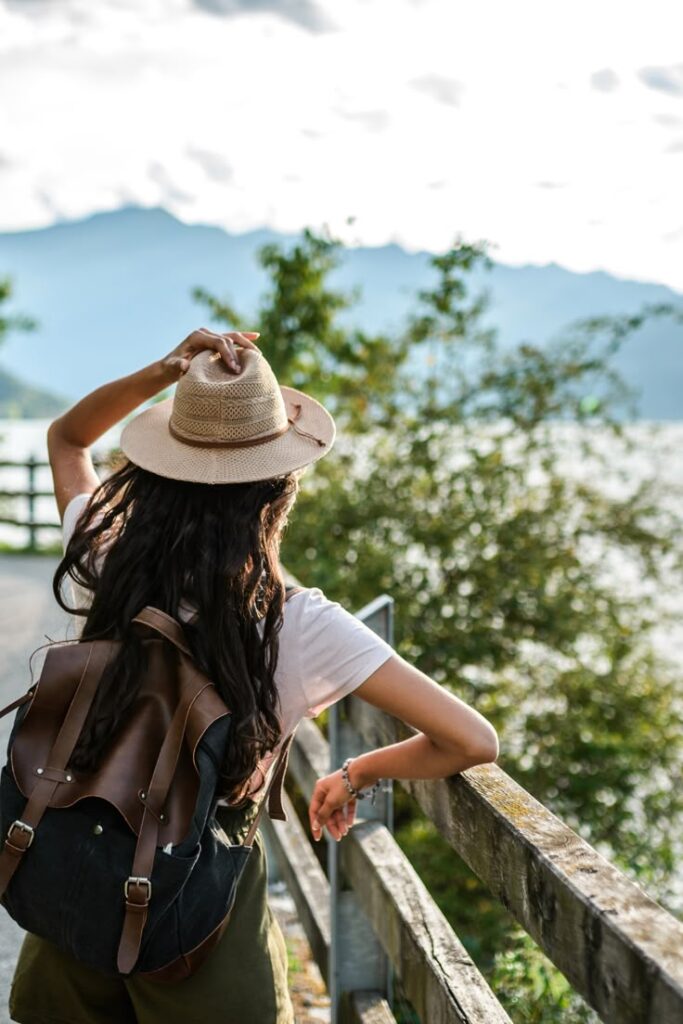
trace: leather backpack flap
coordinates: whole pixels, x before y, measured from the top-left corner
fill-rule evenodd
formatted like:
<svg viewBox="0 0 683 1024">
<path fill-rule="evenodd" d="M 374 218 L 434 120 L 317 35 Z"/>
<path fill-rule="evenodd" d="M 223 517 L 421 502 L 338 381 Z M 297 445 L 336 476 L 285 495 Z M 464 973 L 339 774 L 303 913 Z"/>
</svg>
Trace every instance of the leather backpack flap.
<svg viewBox="0 0 683 1024">
<path fill-rule="evenodd" d="M 199 788 L 196 754 L 200 741 L 212 724 L 230 713 L 215 687 L 196 667 L 179 623 L 157 609 L 147 608 L 137 621 L 149 658 L 135 701 L 126 720 L 107 747 L 96 773 L 81 773 L 74 769 L 58 770 L 49 764 L 50 754 L 87 665 L 91 647 L 105 644 L 115 651 L 119 644 L 111 641 L 81 641 L 49 648 L 36 690 L 12 745 L 9 762 L 18 787 L 27 799 L 40 778 L 59 782 L 48 806 L 62 809 L 90 796 L 103 799 L 115 806 L 134 833 L 139 834 L 145 807 L 144 800 L 160 751 L 182 693 L 189 687 L 193 697 L 187 719 L 184 740 L 163 809 L 150 808 L 156 814 L 163 810 L 163 820 L 159 821 L 159 844 L 179 844 L 189 832 Z M 281 796 L 293 734 L 284 741 L 268 799 L 268 813 L 272 819 L 287 820 Z M 286 601 L 302 589 L 297 586 L 287 586 Z M 171 644 L 164 642 L 158 631 L 162 631 Z"/>
<path fill-rule="evenodd" d="M 125 721 L 105 750 L 97 772 L 83 773 L 70 769 L 55 773 L 49 757 L 61 725 L 67 713 L 87 660 L 89 647 L 102 641 L 82 641 L 49 650 L 33 699 L 14 740 L 10 754 L 11 768 L 18 787 L 27 798 L 40 778 L 52 778 L 60 782 L 48 806 L 62 809 L 90 796 L 105 799 L 119 811 L 133 832 L 139 833 L 145 807 L 144 799 L 163 743 L 182 694 L 189 690 L 190 705 L 184 739 L 164 808 L 150 808 L 154 814 L 163 810 L 163 822 L 159 822 L 159 843 L 179 844 L 189 832 L 198 794 L 199 776 L 196 764 L 197 747 L 210 726 L 230 712 L 212 684 L 196 667 L 190 658 L 159 638 L 143 640 L 148 655 L 147 668 L 141 681 L 137 697 Z"/>
</svg>

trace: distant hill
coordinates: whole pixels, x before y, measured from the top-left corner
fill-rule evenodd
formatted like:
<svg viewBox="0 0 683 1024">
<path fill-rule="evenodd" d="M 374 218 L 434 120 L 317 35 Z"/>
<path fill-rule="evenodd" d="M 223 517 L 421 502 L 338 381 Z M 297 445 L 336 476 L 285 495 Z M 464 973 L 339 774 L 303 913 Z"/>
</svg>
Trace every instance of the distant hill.
<svg viewBox="0 0 683 1024">
<path fill-rule="evenodd" d="M 7 419 L 34 418 L 49 417 L 58 415 L 67 408 L 68 404 L 67 400 L 56 396 L 50 392 L 24 383 L 9 373 L 0 370 L 0 418 Z"/>
<path fill-rule="evenodd" d="M 38 387 L 53 389 L 73 399 L 110 378 L 127 373 L 163 353 L 194 328 L 207 321 L 208 314 L 191 300 L 190 289 L 198 284 L 228 298 L 247 315 L 267 285 L 268 279 L 256 261 L 256 250 L 266 242 L 292 243 L 299 235 L 283 235 L 267 229 L 235 235 L 216 227 L 183 224 L 162 209 L 126 208 L 34 231 L 0 234 L 0 275 L 8 274 L 15 280 L 15 308 L 40 320 L 40 329 L 27 336 L 15 335 L 0 349 L 0 364 Z M 577 317 L 634 312 L 647 302 L 683 302 L 683 296 L 664 286 L 619 279 L 603 272 L 575 273 L 552 263 L 517 267 L 501 264 L 471 277 L 474 288 L 487 287 L 492 297 L 485 323 L 498 326 L 503 342 L 546 341 Z M 330 276 L 330 283 L 347 291 L 359 284 L 363 288 L 361 302 L 338 316 L 341 324 L 361 323 L 370 330 L 397 329 L 410 309 L 417 310 L 417 292 L 436 280 L 426 251 L 411 253 L 393 244 L 374 248 L 346 248 L 340 265 Z M 650 325 L 629 341 L 617 363 L 628 381 L 640 388 L 640 414 L 651 419 L 683 419 L 683 330 L 663 321 Z M 259 339 L 267 354 L 267 337 Z"/>
</svg>

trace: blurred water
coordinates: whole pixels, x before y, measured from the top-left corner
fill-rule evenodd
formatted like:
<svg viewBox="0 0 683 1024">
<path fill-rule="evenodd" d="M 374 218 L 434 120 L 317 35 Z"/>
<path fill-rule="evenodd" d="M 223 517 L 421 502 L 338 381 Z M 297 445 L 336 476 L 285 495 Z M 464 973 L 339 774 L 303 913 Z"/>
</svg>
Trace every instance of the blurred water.
<svg viewBox="0 0 683 1024">
<path fill-rule="evenodd" d="M 587 481 L 598 481 L 604 491 L 616 497 L 624 497 L 633 492 L 639 483 L 655 477 L 660 485 L 660 505 L 683 516 L 683 422 L 655 423 L 642 420 L 625 428 L 634 448 L 629 454 L 605 430 L 559 423 L 553 428 L 564 472 Z M 629 588 L 649 601 L 676 611 L 681 629 L 662 629 L 661 642 L 668 653 L 683 661 L 683 581 L 670 577 L 664 592 L 651 592 L 629 560 L 621 557 L 607 565 L 607 572 L 618 580 L 620 587 Z M 50 420 L 0 420 L 0 460 L 25 461 L 32 456 L 39 461 L 47 461 L 46 433 Z M 28 474 L 25 468 L 0 467 L 0 490 L 22 490 L 28 488 Z M 0 542 L 20 547 L 28 541 L 27 529 L 0 524 Z M 56 506 L 52 497 L 36 499 L 36 518 L 40 521 L 57 523 Z M 121 427 L 119 423 L 93 446 L 94 453 L 103 455 L 118 443 Z M 580 450 L 581 433 L 587 431 L 591 434 L 591 443 L 607 460 L 606 464 L 586 458 Z M 13 517 L 24 520 L 28 513 L 27 499 L 0 499 Z M 52 486 L 49 467 L 36 469 L 37 489 L 50 491 Z M 59 530 L 38 530 L 38 544 L 59 541 Z M 353 439 L 354 450 L 363 460 L 362 447 Z M 454 438 L 453 459 L 458 459 L 458 443 Z M 349 439 L 338 438 L 340 448 Z M 534 482 L 532 473 L 528 478 L 530 484 Z"/>
<path fill-rule="evenodd" d="M 50 419 L 22 420 L 0 419 L 0 460 L 18 462 L 24 462 L 33 457 L 40 462 L 47 462 L 47 447 L 46 434 Z M 26 468 L 0 467 L 0 491 L 20 491 L 28 489 L 28 472 Z M 2 499 L 0 503 L 3 514 L 24 522 L 28 517 L 28 500 L 24 498 Z M 0 543 L 20 547 L 28 542 L 28 530 L 0 523 Z M 35 499 L 35 517 L 37 521 L 59 523 L 54 497 Z M 103 455 L 118 442 L 121 426 L 117 425 L 93 446 L 93 453 Z M 49 467 L 35 469 L 36 490 L 51 491 L 52 481 Z M 57 529 L 37 531 L 38 545 L 59 541 L 60 534 Z"/>
</svg>

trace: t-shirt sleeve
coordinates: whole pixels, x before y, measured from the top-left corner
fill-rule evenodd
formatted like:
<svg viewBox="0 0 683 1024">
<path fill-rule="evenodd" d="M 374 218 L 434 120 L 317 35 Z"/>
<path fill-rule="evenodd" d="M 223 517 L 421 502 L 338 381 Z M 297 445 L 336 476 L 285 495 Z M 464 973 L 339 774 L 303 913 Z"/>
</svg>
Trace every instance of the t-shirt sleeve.
<svg viewBox="0 0 683 1024">
<path fill-rule="evenodd" d="M 296 639 L 299 678 L 308 707 L 304 717 L 313 718 L 357 688 L 393 654 L 393 647 L 337 602 L 329 600 L 319 588 L 309 588 L 291 598 L 291 607 L 287 614 L 288 625 Z"/>
<path fill-rule="evenodd" d="M 91 493 L 83 493 L 76 496 L 70 500 L 65 509 L 62 522 L 62 537 L 63 549 L 65 550 L 72 535 L 79 517 L 91 497 Z"/>
</svg>

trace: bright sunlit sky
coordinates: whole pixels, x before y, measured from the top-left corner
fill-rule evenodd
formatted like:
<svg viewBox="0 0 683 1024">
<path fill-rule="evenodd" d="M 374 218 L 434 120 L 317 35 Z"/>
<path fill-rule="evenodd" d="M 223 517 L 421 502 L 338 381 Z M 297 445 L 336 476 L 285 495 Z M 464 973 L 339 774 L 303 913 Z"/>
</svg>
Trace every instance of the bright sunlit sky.
<svg viewBox="0 0 683 1024">
<path fill-rule="evenodd" d="M 164 206 L 186 223 L 214 223 L 236 233 L 264 226 L 289 233 L 326 223 L 348 245 L 397 243 L 409 250 L 444 251 L 461 232 L 468 241 L 489 239 L 494 259 L 513 264 L 557 262 L 573 270 L 605 269 L 619 276 L 661 282 L 683 291 L 683 3 L 672 0 L 340 0 L 0 0 L 0 231 L 37 227 L 130 203 Z"/>
</svg>

